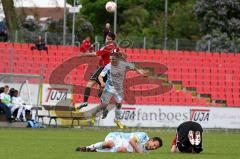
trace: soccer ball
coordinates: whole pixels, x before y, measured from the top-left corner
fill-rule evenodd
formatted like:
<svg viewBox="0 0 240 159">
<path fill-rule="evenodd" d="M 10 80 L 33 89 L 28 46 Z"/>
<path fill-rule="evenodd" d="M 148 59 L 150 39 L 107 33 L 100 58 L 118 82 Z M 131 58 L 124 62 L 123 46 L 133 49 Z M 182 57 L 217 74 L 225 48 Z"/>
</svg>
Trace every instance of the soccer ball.
<svg viewBox="0 0 240 159">
<path fill-rule="evenodd" d="M 115 2 L 111 1 L 110 1 L 106 3 L 105 7 L 108 13 L 109 12 L 114 12 L 116 10 L 117 6 Z"/>
</svg>

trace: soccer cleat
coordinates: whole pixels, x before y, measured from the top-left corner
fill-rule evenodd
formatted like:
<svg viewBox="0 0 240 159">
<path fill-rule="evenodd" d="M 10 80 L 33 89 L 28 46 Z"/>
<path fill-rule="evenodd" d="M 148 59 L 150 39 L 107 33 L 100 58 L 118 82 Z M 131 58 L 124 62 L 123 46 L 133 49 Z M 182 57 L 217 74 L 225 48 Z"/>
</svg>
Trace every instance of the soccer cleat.
<svg viewBox="0 0 240 159">
<path fill-rule="evenodd" d="M 109 109 L 105 109 L 103 110 L 102 119 L 105 119 L 107 116 L 109 111 L 107 110 Z"/>
<path fill-rule="evenodd" d="M 191 130 L 189 130 L 188 135 L 189 142 L 193 145 L 195 144 L 194 136 L 194 132 Z"/>
<path fill-rule="evenodd" d="M 195 140 L 194 141 L 195 145 L 199 145 L 201 142 L 201 136 L 199 131 L 196 131 L 195 134 Z"/>
<path fill-rule="evenodd" d="M 85 147 L 77 147 L 75 151 L 84 152 L 96 152 L 96 149 L 93 149 L 93 150 L 89 148 Z"/>
<path fill-rule="evenodd" d="M 93 114 L 90 118 L 90 123 L 93 125 L 95 122 L 95 116 Z"/>
<path fill-rule="evenodd" d="M 122 129 L 126 128 L 126 126 L 122 124 L 119 120 L 114 120 L 114 121 L 118 128 Z"/>
<path fill-rule="evenodd" d="M 83 108 L 88 106 L 88 102 L 83 102 L 85 103 L 81 103 L 80 106 L 77 107 L 78 110 L 79 108 L 79 110 Z"/>
<path fill-rule="evenodd" d="M 85 147 L 77 147 L 75 151 L 86 152 L 87 152 L 87 148 Z"/>
</svg>

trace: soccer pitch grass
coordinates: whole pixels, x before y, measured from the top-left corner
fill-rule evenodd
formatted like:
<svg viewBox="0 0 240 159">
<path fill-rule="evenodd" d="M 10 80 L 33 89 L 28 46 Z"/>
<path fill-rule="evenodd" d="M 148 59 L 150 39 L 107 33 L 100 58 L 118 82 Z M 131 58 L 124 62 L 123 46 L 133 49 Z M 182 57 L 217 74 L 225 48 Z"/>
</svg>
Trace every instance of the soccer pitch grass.
<svg viewBox="0 0 240 159">
<path fill-rule="evenodd" d="M 75 152 L 75 147 L 82 145 L 88 145 L 103 140 L 109 131 L 117 131 L 116 129 L 112 130 L 100 129 L 96 128 L 92 129 L 79 129 L 57 128 L 38 129 L 18 128 L 0 128 L 0 159 L 131 159 L 135 158 L 154 159 L 188 159 L 192 158 L 197 159 L 240 159 L 240 135 L 239 131 L 230 132 L 222 131 L 208 131 L 204 133 L 204 151 L 199 154 L 186 154 L 180 153 L 174 154 L 170 153 L 170 147 L 172 139 L 175 134 L 175 130 L 163 129 L 154 130 L 148 129 L 146 131 L 150 137 L 159 136 L 163 139 L 163 147 L 148 154 L 140 154 L 130 153 L 126 154 L 112 153 L 104 153 L 82 152 Z M 138 131 L 132 129 L 124 131 Z"/>
</svg>

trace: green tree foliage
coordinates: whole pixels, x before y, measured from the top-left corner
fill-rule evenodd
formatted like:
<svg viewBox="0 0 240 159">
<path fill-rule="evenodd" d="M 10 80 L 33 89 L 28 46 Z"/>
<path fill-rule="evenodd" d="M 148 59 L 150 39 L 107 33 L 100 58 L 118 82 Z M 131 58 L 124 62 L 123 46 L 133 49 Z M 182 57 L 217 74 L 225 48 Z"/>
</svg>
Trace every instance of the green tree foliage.
<svg viewBox="0 0 240 159">
<path fill-rule="evenodd" d="M 196 2 L 195 9 L 196 13 L 200 26 L 201 31 L 205 34 L 199 42 L 198 46 L 199 50 L 207 50 L 208 46 L 207 45 L 211 44 L 211 51 L 216 52 L 236 52 L 240 50 L 240 1 L 238 0 L 198 0 Z"/>
<path fill-rule="evenodd" d="M 129 1 L 122 0 L 118 0 L 118 27 L 117 25 L 119 35 L 138 36 L 153 36 L 157 37 L 162 38 L 164 34 L 164 8 L 165 0 L 127 0 Z M 177 0 L 168 0 L 169 4 L 168 25 L 169 23 L 168 32 L 168 36 L 171 38 L 184 38 L 193 39 L 197 37 L 200 37 L 198 24 L 194 13 L 193 6 L 195 4 L 195 0 L 181 0 L 180 2 Z M 113 18 L 114 14 L 106 12 L 105 5 L 109 0 L 80 0 L 83 7 L 81 11 L 82 16 L 93 24 L 94 28 L 95 34 L 101 35 L 104 26 L 106 22 L 113 24 Z"/>
<path fill-rule="evenodd" d="M 170 10 L 168 29 L 169 34 L 169 38 L 180 38 L 195 39 L 199 39 L 201 35 L 201 34 L 199 31 L 199 26 L 193 7 L 195 3 L 195 0 L 190 0 L 186 1 L 179 1 L 171 5 L 169 10 Z"/>
<path fill-rule="evenodd" d="M 149 18 L 149 12 L 145 9 L 139 6 L 134 6 L 133 8 L 123 11 L 121 17 L 124 17 L 122 21 L 122 23 L 120 29 L 123 32 L 127 34 L 131 33 L 132 34 L 136 35 L 143 32 L 144 27 L 147 25 L 147 22 Z"/>
</svg>

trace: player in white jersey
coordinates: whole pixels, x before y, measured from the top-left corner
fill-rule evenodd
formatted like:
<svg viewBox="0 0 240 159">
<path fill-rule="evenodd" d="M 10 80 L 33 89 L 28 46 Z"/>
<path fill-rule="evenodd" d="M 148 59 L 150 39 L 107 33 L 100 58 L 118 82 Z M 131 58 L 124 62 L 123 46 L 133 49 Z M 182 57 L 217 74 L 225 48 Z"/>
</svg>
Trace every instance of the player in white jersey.
<svg viewBox="0 0 240 159">
<path fill-rule="evenodd" d="M 101 142 L 96 143 L 86 147 L 81 147 L 81 146 L 76 148 L 76 151 L 85 152 L 124 152 L 133 153 L 131 152 L 140 153 L 145 153 L 151 150 L 154 150 L 161 147 L 162 146 L 162 142 L 161 138 L 157 137 L 149 138 L 147 134 L 144 132 L 122 133 L 124 132 L 110 132 L 105 138 L 105 140 Z"/>
<path fill-rule="evenodd" d="M 107 107 L 110 102 L 111 98 L 114 97 L 116 104 L 115 117 L 114 121 L 117 125 L 120 128 L 124 128 L 124 124 L 121 124 L 120 120 L 122 117 L 121 107 L 123 98 L 124 91 L 123 88 L 123 82 L 125 78 L 125 74 L 127 69 L 136 70 L 139 74 L 146 75 L 147 73 L 145 70 L 137 68 L 133 63 L 126 62 L 122 57 L 122 53 L 114 52 L 110 54 L 110 63 L 107 65 L 105 67 L 100 74 L 98 78 L 101 85 L 104 89 L 102 94 L 101 97 L 101 104 L 99 108 L 95 113 L 94 115 L 100 111 L 103 111 L 102 119 L 106 118 L 108 111 Z M 106 74 L 108 78 L 106 82 L 107 83 L 104 83 L 103 78 Z"/>
</svg>

